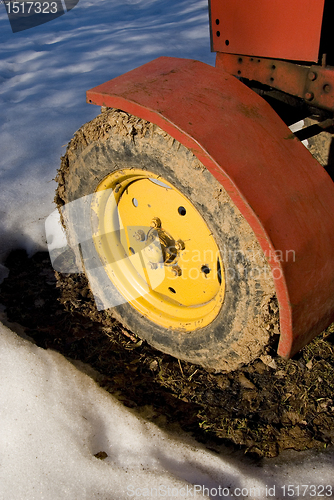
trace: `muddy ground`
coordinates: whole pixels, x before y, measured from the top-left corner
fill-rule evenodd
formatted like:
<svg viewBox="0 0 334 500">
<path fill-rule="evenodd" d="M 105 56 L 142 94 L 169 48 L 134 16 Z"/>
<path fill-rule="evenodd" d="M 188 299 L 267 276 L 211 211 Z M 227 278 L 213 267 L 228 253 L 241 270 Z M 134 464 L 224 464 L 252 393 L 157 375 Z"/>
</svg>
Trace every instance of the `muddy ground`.
<svg viewBox="0 0 334 500">
<path fill-rule="evenodd" d="M 106 312 L 100 312 L 90 310 L 90 295 L 83 275 L 72 275 L 70 286 L 67 280 L 63 281 L 62 297 L 47 253 L 39 253 L 29 260 L 24 251 L 15 251 L 8 258 L 6 264 L 11 272 L 0 287 L 0 303 L 6 307 L 8 326 L 21 331 L 16 324 L 23 325 L 25 334 L 41 347 L 57 350 L 69 358 L 87 363 L 99 372 L 98 381 L 102 387 L 120 399 L 124 405 L 136 409 L 148 419 L 165 428 L 181 428 L 212 449 L 217 449 L 222 444 L 237 448 L 255 457 L 273 457 L 285 449 L 304 450 L 310 448 L 324 449 L 334 443 L 334 323 L 293 359 L 285 361 L 275 356 L 275 352 L 237 371 L 227 374 L 211 374 L 197 366 L 177 360 L 150 347 L 107 316 Z"/>
</svg>

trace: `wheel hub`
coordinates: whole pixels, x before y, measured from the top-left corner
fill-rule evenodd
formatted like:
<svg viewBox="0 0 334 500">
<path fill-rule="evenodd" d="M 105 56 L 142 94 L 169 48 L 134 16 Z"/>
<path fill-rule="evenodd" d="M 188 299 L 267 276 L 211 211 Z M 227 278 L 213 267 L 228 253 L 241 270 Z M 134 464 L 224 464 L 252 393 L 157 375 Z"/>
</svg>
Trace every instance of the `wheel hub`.
<svg viewBox="0 0 334 500">
<path fill-rule="evenodd" d="M 98 222 L 93 234 L 96 249 L 111 280 L 129 303 L 142 314 L 155 323 L 166 328 L 185 331 L 192 331 L 207 325 L 216 317 L 220 310 L 224 299 L 225 285 L 222 262 L 219 250 L 212 233 L 195 207 L 182 193 L 158 175 L 138 169 L 123 170 L 112 173 L 101 182 L 97 189 L 98 201 L 92 209 L 94 220 Z"/>
<path fill-rule="evenodd" d="M 180 254 L 180 250 L 185 248 L 183 243 L 181 240 L 175 241 L 175 239 L 171 236 L 162 228 L 155 229 L 151 229 L 149 230 L 145 239 L 147 241 L 147 245 L 143 251 L 145 252 L 151 263 L 162 264 L 166 265 L 171 264 L 176 261 Z"/>
</svg>

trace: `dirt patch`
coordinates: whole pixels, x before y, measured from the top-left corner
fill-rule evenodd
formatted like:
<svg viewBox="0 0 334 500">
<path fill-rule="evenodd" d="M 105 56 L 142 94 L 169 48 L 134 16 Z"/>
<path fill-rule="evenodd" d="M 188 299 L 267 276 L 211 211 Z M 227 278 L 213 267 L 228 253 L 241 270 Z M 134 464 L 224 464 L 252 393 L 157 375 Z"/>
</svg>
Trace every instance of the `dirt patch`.
<svg viewBox="0 0 334 500">
<path fill-rule="evenodd" d="M 271 457 L 286 449 L 304 450 L 310 448 L 323 449 L 334 442 L 334 324 L 305 348 L 292 360 L 284 361 L 272 352 L 255 360 L 252 364 L 231 373 L 215 375 L 195 365 L 177 360 L 150 347 L 104 313 L 91 309 L 90 293 L 83 275 L 72 275 L 62 282 L 63 291 L 62 300 L 47 253 L 39 253 L 29 260 L 24 251 L 15 251 L 8 257 L 6 264 L 11 272 L 0 288 L 0 303 L 5 306 L 8 321 L 19 323 L 29 337 L 41 347 L 55 349 L 71 359 L 86 362 L 100 373 L 98 380 L 102 387 L 118 397 L 127 407 L 135 408 L 150 420 L 164 427 L 179 426 L 213 449 L 224 443 L 242 449 L 248 454 Z M 15 329 L 15 325 L 7 324 Z"/>
</svg>

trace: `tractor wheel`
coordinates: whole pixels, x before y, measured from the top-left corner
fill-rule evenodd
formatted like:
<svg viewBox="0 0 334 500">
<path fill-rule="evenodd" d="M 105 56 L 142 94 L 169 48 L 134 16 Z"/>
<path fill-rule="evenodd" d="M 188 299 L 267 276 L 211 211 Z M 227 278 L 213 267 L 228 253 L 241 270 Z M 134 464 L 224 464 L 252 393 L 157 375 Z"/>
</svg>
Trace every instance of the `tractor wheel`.
<svg viewBox="0 0 334 500">
<path fill-rule="evenodd" d="M 82 264 L 99 309 L 105 310 L 130 330 L 156 348 L 180 359 L 218 371 L 230 371 L 262 355 L 278 331 L 278 311 L 271 271 L 254 233 L 221 185 L 189 150 L 155 125 L 118 110 L 106 109 L 102 114 L 79 130 L 70 143 L 58 174 L 57 204 L 62 211 L 76 200 L 85 200 L 80 213 L 88 210 L 84 223 L 85 229 L 86 251 L 79 245 Z M 69 240 L 77 222 L 69 221 L 62 217 Z M 88 228 L 91 245 L 87 244 Z"/>
</svg>

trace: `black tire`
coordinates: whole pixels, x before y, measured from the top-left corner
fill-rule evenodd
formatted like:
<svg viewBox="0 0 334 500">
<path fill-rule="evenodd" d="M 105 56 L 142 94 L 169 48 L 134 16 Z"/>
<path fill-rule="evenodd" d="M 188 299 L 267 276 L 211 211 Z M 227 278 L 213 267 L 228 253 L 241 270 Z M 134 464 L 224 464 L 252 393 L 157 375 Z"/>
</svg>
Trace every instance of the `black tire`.
<svg viewBox="0 0 334 500">
<path fill-rule="evenodd" d="M 107 311 L 127 328 L 156 348 L 175 357 L 218 371 L 230 371 L 250 362 L 264 353 L 274 334 L 278 334 L 278 311 L 272 276 L 266 259 L 251 228 L 220 184 L 190 151 L 156 126 L 121 111 L 108 109 L 91 122 L 84 125 L 76 134 L 70 143 L 58 174 L 58 187 L 56 199 L 59 207 L 94 192 L 99 184 L 110 172 L 124 168 L 140 168 L 160 175 L 187 197 L 199 212 L 214 235 L 222 257 L 226 283 L 224 302 L 218 315 L 210 324 L 193 332 L 172 331 L 157 325 L 139 313 L 128 303 L 124 303 Z"/>
</svg>

